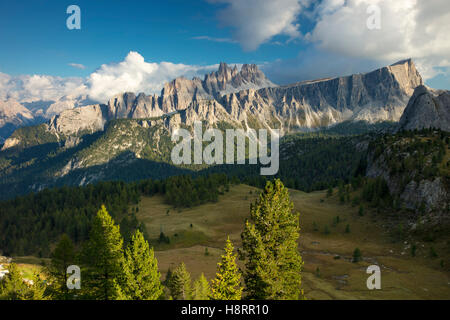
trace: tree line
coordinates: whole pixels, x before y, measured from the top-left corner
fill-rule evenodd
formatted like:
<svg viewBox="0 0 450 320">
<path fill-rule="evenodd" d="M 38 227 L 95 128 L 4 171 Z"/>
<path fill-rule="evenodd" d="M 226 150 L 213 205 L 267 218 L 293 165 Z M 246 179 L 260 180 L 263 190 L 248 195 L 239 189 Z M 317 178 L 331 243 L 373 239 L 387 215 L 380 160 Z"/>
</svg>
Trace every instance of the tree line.
<svg viewBox="0 0 450 320">
<path fill-rule="evenodd" d="M 64 187 L 48 189 L 9 200 L 0 202 L 0 254 L 11 256 L 36 255 L 40 257 L 48 257 L 50 253 L 50 247 L 63 234 L 67 234 L 76 246 L 87 240 L 92 220 L 99 207 L 103 204 L 108 208 L 112 217 L 118 221 L 121 226 L 122 235 L 127 243 L 131 239 L 132 232 L 137 229 L 144 230 L 136 217 L 137 206 L 142 195 L 151 196 L 157 194 L 163 195 L 167 203 L 176 207 L 189 207 L 212 201 L 217 201 L 219 195 L 228 190 L 229 181 L 225 174 L 212 174 L 195 178 L 189 176 L 178 176 L 169 178 L 165 180 L 146 180 L 129 183 L 113 181 L 105 182 L 79 187 Z"/>
</svg>

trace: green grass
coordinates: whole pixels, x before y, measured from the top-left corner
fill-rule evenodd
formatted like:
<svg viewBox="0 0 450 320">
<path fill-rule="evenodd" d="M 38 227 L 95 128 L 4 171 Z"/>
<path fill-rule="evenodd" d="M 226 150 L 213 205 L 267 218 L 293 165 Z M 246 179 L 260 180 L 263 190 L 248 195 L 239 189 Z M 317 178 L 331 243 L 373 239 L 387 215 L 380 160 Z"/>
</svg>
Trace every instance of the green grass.
<svg viewBox="0 0 450 320">
<path fill-rule="evenodd" d="M 31 256 L 25 256 L 23 257 L 14 257 L 11 262 L 17 264 L 18 267 L 22 274 L 23 278 L 27 279 L 31 279 L 34 273 L 41 273 L 42 269 L 41 263 L 44 261 L 48 263 L 49 259 L 43 259 Z M 8 264 L 7 264 L 3 262 L 4 266 L 4 268 L 6 268 Z"/>
<path fill-rule="evenodd" d="M 364 217 L 358 215 L 359 206 L 354 207 L 340 203 L 337 195 L 327 198 L 326 191 L 307 193 L 291 190 L 290 194 L 296 210 L 300 212 L 301 235 L 299 245 L 305 263 L 303 274 L 303 288 L 308 299 L 450 299 L 450 279 L 448 270 L 442 269 L 439 264 L 441 259 L 448 261 L 448 250 L 445 243 L 417 243 L 417 256 L 412 258 L 405 242 L 393 242 L 384 220 L 366 208 Z M 151 239 L 156 239 L 162 230 L 172 240 L 169 245 L 155 245 L 156 254 L 163 277 L 168 268 L 173 268 L 183 260 L 194 278 L 198 277 L 203 271 L 208 278 L 214 277 L 225 239 L 229 235 L 237 248 L 241 246 L 240 234 L 245 220 L 248 216 L 250 204 L 258 194 L 258 189 L 243 184 L 231 188 L 229 192 L 219 198 L 218 202 L 179 211 L 165 204 L 161 197 L 143 198 L 140 204 L 138 219 L 144 222 Z M 368 275 L 365 271 L 370 264 L 380 265 L 382 290 L 369 291 L 366 286 Z M 352 253 L 356 247 L 361 249 L 363 261 L 357 263 L 351 263 Z M 431 244 L 441 256 L 435 259 L 428 258 Z M 326 224 L 330 232 L 326 235 L 322 231 Z M 346 224 L 350 225 L 350 233 L 345 232 Z M 318 266 L 320 270 L 320 278 L 315 275 Z M 208 247 L 209 255 L 204 255 L 205 247 Z M 333 223 L 338 215 L 340 223 Z M 314 221 L 319 230 L 314 232 Z"/>
</svg>

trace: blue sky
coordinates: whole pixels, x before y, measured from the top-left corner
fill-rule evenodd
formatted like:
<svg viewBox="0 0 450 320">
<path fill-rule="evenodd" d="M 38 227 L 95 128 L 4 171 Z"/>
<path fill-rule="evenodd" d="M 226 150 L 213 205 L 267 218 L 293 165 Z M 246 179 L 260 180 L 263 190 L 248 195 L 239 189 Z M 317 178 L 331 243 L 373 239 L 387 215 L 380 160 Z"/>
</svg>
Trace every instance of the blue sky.
<svg viewBox="0 0 450 320">
<path fill-rule="evenodd" d="M 122 1 L 100 0 L 77 1 L 45 0 L 1 2 L 0 7 L 0 41 L 6 50 L 0 50 L 0 70 L 11 75 L 36 73 L 63 76 L 86 76 L 102 64 L 122 60 L 131 51 L 137 51 L 148 61 L 168 61 L 176 63 L 208 65 L 224 61 L 232 63 L 258 63 L 295 57 L 303 46 L 298 42 L 280 45 L 275 43 L 277 37 L 270 43 L 264 44 L 257 50 L 249 52 L 243 51 L 238 43 L 209 41 L 195 38 L 205 36 L 231 39 L 229 30 L 220 27 L 216 17 L 217 10 L 225 5 L 198 1 L 175 0 L 165 1 L 144 1 L 140 0 Z M 81 10 L 81 30 L 68 30 L 66 26 L 66 8 L 72 4 L 77 4 Z M 74 70 L 68 63 L 79 63 L 87 67 L 83 70 Z"/>
<path fill-rule="evenodd" d="M 26 90 L 29 97 L 46 83 L 46 92 L 66 92 L 77 85 L 80 91 L 92 89 L 94 77 L 134 77 L 133 72 L 144 79 L 130 88 L 149 92 L 160 90 L 161 83 L 181 74 L 192 75 L 212 70 L 212 66 L 222 61 L 230 63 L 257 63 L 272 81 L 280 84 L 309 79 L 336 76 L 367 71 L 390 64 L 402 59 L 412 57 L 429 85 L 437 88 L 450 89 L 449 59 L 450 1 L 434 0 L 426 3 L 416 0 L 398 0 L 394 2 L 386 0 L 191 0 L 144 1 L 134 0 L 22 0 L 18 1 L 1 1 L 0 7 L 0 98 L 15 90 Z M 67 7 L 74 4 L 81 8 L 81 30 L 70 30 L 66 27 Z M 374 4 L 380 8 L 380 30 L 369 30 L 366 26 L 369 7 Z M 34 79 L 34 85 L 27 85 L 31 75 L 44 75 L 49 77 Z M 78 78 L 67 85 L 64 78 Z M 160 67 L 160 62 L 169 62 L 174 65 Z M 139 67 L 148 68 L 148 72 L 139 72 Z M 139 53 L 130 57 L 130 52 Z M 159 75 L 162 69 L 165 76 Z"/>
</svg>

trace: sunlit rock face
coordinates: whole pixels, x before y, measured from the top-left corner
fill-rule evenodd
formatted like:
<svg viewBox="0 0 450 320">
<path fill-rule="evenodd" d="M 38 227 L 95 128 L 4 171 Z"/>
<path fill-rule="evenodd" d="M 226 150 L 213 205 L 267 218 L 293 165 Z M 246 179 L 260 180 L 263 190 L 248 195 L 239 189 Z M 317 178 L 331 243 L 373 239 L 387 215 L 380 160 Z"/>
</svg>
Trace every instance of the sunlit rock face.
<svg viewBox="0 0 450 320">
<path fill-rule="evenodd" d="M 434 90 L 421 85 L 414 92 L 399 122 L 399 130 L 410 130 L 428 128 L 438 128 L 445 131 L 450 131 L 450 91 L 442 90 Z"/>
</svg>

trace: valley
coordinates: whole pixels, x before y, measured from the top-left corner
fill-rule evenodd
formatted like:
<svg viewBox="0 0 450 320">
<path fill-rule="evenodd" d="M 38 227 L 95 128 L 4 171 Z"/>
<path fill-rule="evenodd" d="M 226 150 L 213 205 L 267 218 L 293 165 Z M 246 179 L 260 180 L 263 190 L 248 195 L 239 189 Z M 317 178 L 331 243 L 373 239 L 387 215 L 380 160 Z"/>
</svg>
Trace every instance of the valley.
<svg viewBox="0 0 450 320">
<path fill-rule="evenodd" d="M 301 227 L 299 248 L 304 261 L 302 285 L 308 299 L 450 299 L 450 275 L 448 268 L 442 269 L 439 264 L 440 259 L 445 259 L 448 266 L 450 254 L 446 243 L 443 239 L 439 244 L 431 244 L 439 249 L 439 259 L 428 258 L 430 243 L 420 243 L 416 258 L 410 255 L 410 245 L 393 241 L 384 225 L 386 220 L 369 211 L 363 218 L 358 215 L 358 208 L 340 204 L 336 196 L 327 199 L 325 191 L 307 193 L 291 190 L 290 194 L 296 210 L 300 212 L 300 223 Z M 227 234 L 238 247 L 243 224 L 249 212 L 249 205 L 259 192 L 256 188 L 243 185 L 235 186 L 215 204 L 208 204 L 179 212 L 166 205 L 159 198 L 142 198 L 138 217 L 146 224 L 150 238 L 157 238 L 162 228 L 165 234 L 174 239 L 174 234 L 179 234 L 183 238 L 174 241 L 173 245 L 161 248 L 156 247 L 156 254 L 163 277 L 166 271 L 184 261 L 193 278 L 197 278 L 203 271 L 208 279 L 215 275 L 217 263 Z M 366 268 L 374 263 L 381 267 L 382 290 L 368 290 L 366 286 L 367 277 Z M 358 247 L 362 251 L 363 261 L 358 263 L 351 263 L 353 250 Z M 333 218 L 340 216 L 341 222 L 333 227 Z M 350 233 L 345 233 L 346 224 L 350 225 Z M 329 227 L 330 233 L 324 234 L 325 225 Z M 205 248 L 208 248 L 209 255 L 205 257 Z M 319 230 L 314 232 L 314 221 Z M 165 213 L 170 210 L 169 216 Z"/>
<path fill-rule="evenodd" d="M 399 241 L 394 239 L 389 231 L 388 220 L 374 210 L 368 209 L 362 217 L 358 213 L 358 208 L 349 204 L 341 204 L 336 194 L 328 198 L 326 190 L 307 193 L 290 189 L 290 195 L 296 210 L 300 212 L 300 222 L 301 226 L 299 248 L 304 261 L 304 268 L 302 274 L 302 287 L 307 298 L 312 300 L 321 299 L 450 299 L 450 284 L 448 236 L 432 242 L 410 239 Z M 138 219 L 145 224 L 151 245 L 155 247 L 155 253 L 163 281 L 169 268 L 173 269 L 183 261 L 194 280 L 203 272 L 208 280 L 215 276 L 217 262 L 222 252 L 223 243 L 228 235 L 238 248 L 241 244 L 240 235 L 245 220 L 249 214 L 249 207 L 261 190 L 257 188 L 242 184 L 230 187 L 230 191 L 220 196 L 218 202 L 205 204 L 191 208 L 178 209 L 166 204 L 162 196 L 142 197 L 137 215 Z M 366 286 L 367 277 L 366 268 L 373 264 L 380 265 L 382 290 L 368 290 Z M 30 257 L 14 258 L 26 270 L 34 269 L 41 259 Z M 360 248 L 363 261 L 356 263 L 351 262 L 354 248 Z M 161 232 L 170 238 L 170 244 L 161 243 L 157 240 Z M 433 258 L 429 257 L 430 247 L 434 247 L 439 257 Z M 411 257 L 411 243 L 417 246 L 416 257 Z M 347 224 L 351 232 L 346 233 Z M 444 268 L 440 264 L 440 260 L 444 261 Z M 335 223 L 338 215 L 339 222 Z"/>
</svg>

